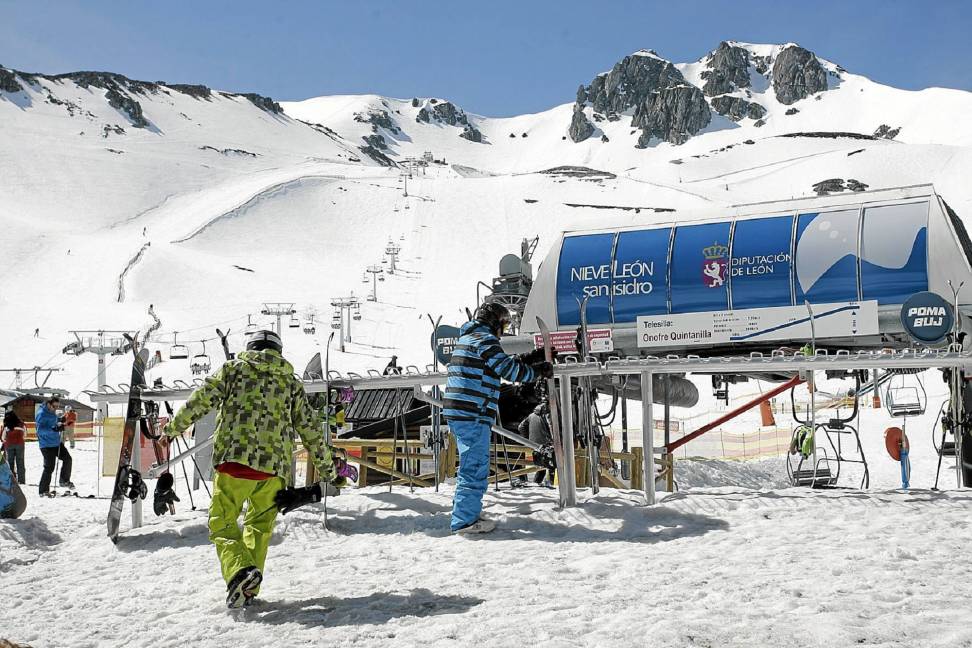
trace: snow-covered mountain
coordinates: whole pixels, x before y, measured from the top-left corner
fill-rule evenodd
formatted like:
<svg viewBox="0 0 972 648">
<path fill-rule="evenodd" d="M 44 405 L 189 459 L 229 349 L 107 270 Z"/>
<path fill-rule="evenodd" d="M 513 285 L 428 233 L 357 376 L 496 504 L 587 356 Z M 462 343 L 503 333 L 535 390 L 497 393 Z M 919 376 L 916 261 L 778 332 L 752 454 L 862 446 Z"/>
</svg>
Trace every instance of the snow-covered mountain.
<svg viewBox="0 0 972 648">
<path fill-rule="evenodd" d="M 61 355 L 71 329 L 137 329 L 151 303 L 164 322 L 161 350 L 169 345 L 174 331 L 198 353 L 217 324 L 232 329 L 234 346 L 247 321 L 268 322 L 259 312 L 263 302 L 294 302 L 302 320 L 314 314 L 316 334 L 286 329 L 287 354 L 299 367 L 323 344 L 329 331 L 331 297 L 370 292 L 364 268 L 379 263 L 389 239 L 401 246 L 400 271 L 378 285 L 378 302 L 364 302 L 345 353 L 333 352 L 333 367 L 358 371 L 384 363 L 393 352 L 408 364 L 429 363 L 427 312 L 455 323 L 476 300 L 476 281 L 491 279 L 501 255 L 519 250 L 521 238 L 540 235 L 539 255 L 564 228 L 661 217 L 656 210 L 717 210 L 739 203 L 811 195 L 820 181 L 832 180 L 831 191 L 932 183 L 961 217 L 972 213 L 972 194 L 965 179 L 972 168 L 972 93 L 936 88 L 913 92 L 877 84 L 794 44 L 764 45 L 726 42 L 693 63 L 673 63 L 650 51 L 636 52 L 564 96 L 565 103 L 540 113 L 500 119 L 476 115 L 446 99 L 429 97 L 333 96 L 279 103 L 260 95 L 223 92 L 200 86 L 135 81 L 111 73 L 31 74 L 0 67 L 0 329 L 4 336 L 0 368 L 53 364 L 66 370 L 51 381 L 74 391 L 94 387 L 95 359 Z M 429 152 L 434 162 L 414 172 L 404 188 L 401 166 Z M 156 372 L 167 379 L 189 377 L 186 362 L 166 362 Z M 126 360 L 110 367 L 109 382 L 127 381 Z M 205 346 L 216 361 L 217 344 Z"/>
</svg>

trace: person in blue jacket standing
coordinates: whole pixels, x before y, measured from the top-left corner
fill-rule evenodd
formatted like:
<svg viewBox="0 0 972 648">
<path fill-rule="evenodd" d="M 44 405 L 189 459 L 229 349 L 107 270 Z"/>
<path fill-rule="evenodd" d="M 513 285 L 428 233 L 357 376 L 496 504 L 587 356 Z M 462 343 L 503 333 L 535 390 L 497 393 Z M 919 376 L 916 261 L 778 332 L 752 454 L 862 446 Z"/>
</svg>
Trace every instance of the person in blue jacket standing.
<svg viewBox="0 0 972 648">
<path fill-rule="evenodd" d="M 523 356 L 510 356 L 502 350 L 498 338 L 511 321 L 509 311 L 500 303 L 488 303 L 478 308 L 473 319 L 463 325 L 448 367 L 443 413 L 456 440 L 460 458 L 451 522 L 451 532 L 461 534 L 490 532 L 495 528 L 495 522 L 481 516 L 483 496 L 488 486 L 490 429 L 496 419 L 501 378 L 513 382 L 532 382 L 539 377 L 552 375 L 552 366 L 535 351 Z"/>
<path fill-rule="evenodd" d="M 39 484 L 39 494 L 43 496 L 50 495 L 49 489 L 56 462 L 60 458 L 61 464 L 59 480 L 59 485 L 74 490 L 74 484 L 70 481 L 72 469 L 72 458 L 68 451 L 63 444 L 61 436 L 64 426 L 56 413 L 57 408 L 60 403 L 58 396 L 53 396 L 39 407 L 35 416 L 35 423 L 38 442 L 43 458 L 43 469 Z"/>
</svg>

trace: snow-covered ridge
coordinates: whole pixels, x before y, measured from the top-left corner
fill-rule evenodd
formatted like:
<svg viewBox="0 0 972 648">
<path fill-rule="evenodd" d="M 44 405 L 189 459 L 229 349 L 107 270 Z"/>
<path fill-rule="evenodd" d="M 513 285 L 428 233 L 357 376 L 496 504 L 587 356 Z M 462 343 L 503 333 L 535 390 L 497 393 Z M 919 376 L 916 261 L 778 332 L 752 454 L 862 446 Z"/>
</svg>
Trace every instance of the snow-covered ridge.
<svg viewBox="0 0 972 648">
<path fill-rule="evenodd" d="M 827 88 L 789 104 L 780 102 L 773 86 L 773 66 L 792 46 L 727 43 L 691 64 L 677 64 L 640 52 L 619 68 L 616 79 L 642 91 L 646 78 L 664 88 L 665 99 L 686 98 L 709 123 L 691 134 L 687 120 L 667 122 L 637 103 L 612 113 L 586 96 L 538 113 L 505 118 L 482 117 L 443 97 L 329 96 L 279 104 L 197 86 L 140 82 L 109 74 L 37 76 L 0 69 L 0 256 L 5 259 L 0 297 L 0 330 L 10 341 L 0 356 L 0 366 L 64 365 L 59 384 L 75 392 L 91 383 L 94 369 L 89 357 L 67 358 L 60 353 L 71 329 L 138 327 L 150 302 L 165 324 L 157 343 L 162 352 L 176 330 L 196 353 L 217 322 L 232 330 L 231 344 L 238 348 L 247 313 L 258 323 L 261 300 L 294 300 L 300 313 L 328 314 L 330 297 L 371 291 L 363 269 L 379 262 L 390 238 L 402 247 L 401 272 L 379 285 L 378 302 L 365 303 L 347 353 L 333 352 L 333 367 L 346 372 L 382 366 L 393 352 L 406 364 L 426 365 L 428 332 L 418 313 L 435 313 L 454 325 L 475 299 L 475 282 L 492 280 L 500 256 L 519 249 L 520 238 L 540 235 L 540 256 L 562 230 L 675 218 L 692 209 L 707 213 L 741 203 L 815 194 L 814 186 L 841 189 L 933 183 L 962 217 L 972 212 L 972 196 L 966 187 L 970 163 L 972 94 L 955 90 L 901 91 L 836 68 L 813 54 L 826 73 Z M 321 337 L 287 332 L 287 352 L 298 368 L 321 346 Z M 137 103 L 146 126 L 136 127 L 123 102 L 112 106 L 109 90 Z M 157 371 L 165 380 L 190 378 L 186 366 L 163 362 Z M 731 86 L 725 93 L 703 90 L 717 68 Z M 405 159 L 421 160 L 427 152 L 432 160 L 401 180 Z M 576 143 L 570 136 L 574 119 L 594 131 Z M 565 166 L 593 170 L 575 175 L 540 173 Z M 135 253 L 150 242 L 140 260 L 121 277 Z M 655 99 L 651 106 L 664 112 L 679 105 Z M 670 128 L 681 144 L 657 135 Z M 110 369 L 109 382 L 128 380 Z M 745 53 L 744 75 L 734 61 Z"/>
</svg>

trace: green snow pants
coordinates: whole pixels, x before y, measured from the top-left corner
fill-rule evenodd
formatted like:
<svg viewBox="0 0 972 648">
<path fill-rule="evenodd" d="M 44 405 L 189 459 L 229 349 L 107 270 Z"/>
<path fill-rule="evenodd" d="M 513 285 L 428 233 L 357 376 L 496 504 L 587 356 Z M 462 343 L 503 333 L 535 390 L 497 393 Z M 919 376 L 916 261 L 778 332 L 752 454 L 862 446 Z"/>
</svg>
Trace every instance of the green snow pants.
<svg viewBox="0 0 972 648">
<path fill-rule="evenodd" d="M 213 495 L 209 513 L 209 539 L 215 546 L 223 578 L 228 583 L 241 568 L 254 566 L 263 571 L 267 552 L 278 510 L 274 504 L 274 498 L 277 492 L 286 485 L 283 478 L 275 477 L 265 480 L 253 480 L 241 479 L 217 472 L 214 481 Z M 238 519 L 246 502 L 248 507 L 243 519 L 243 529 L 238 524 Z"/>
</svg>

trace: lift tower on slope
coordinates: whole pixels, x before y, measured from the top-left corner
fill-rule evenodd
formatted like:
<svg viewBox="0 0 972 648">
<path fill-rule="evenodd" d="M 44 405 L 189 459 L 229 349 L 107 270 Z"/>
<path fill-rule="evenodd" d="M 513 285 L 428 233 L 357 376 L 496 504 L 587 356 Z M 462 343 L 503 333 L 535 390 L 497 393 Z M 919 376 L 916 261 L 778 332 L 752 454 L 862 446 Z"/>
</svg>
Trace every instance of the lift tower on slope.
<svg viewBox="0 0 972 648">
<path fill-rule="evenodd" d="M 391 240 L 390 239 L 384 251 L 389 256 L 389 262 L 388 275 L 394 275 L 397 268 L 397 264 L 398 256 L 401 251 L 401 246 L 398 245 Z"/>
<path fill-rule="evenodd" d="M 131 348 L 130 344 L 124 335 L 135 336 L 138 332 L 127 330 L 74 330 L 69 332 L 75 336 L 75 341 L 70 342 L 62 350 L 62 354 L 79 356 L 85 353 L 92 353 L 98 356 L 97 377 L 97 390 L 103 392 L 107 383 L 105 357 L 111 355 L 122 355 L 128 352 Z M 107 416 L 107 403 L 98 403 L 98 420 L 103 421 Z"/>
<path fill-rule="evenodd" d="M 282 341 L 282 318 L 285 316 L 289 318 L 297 313 L 293 303 L 267 302 L 262 305 L 261 314 L 276 317 L 276 326 L 275 331 Z"/>
<path fill-rule="evenodd" d="M 367 301 L 377 302 L 377 282 L 380 276 L 384 272 L 380 265 L 374 264 L 376 265 L 371 265 L 366 268 L 366 272 L 372 274 L 373 278 L 373 286 L 372 293 L 367 296 Z"/>
<path fill-rule="evenodd" d="M 360 301 L 353 294 L 347 297 L 342 297 L 332 298 L 330 302 L 331 306 L 335 309 L 332 322 L 332 328 L 337 328 L 339 331 L 340 349 L 341 353 L 345 351 L 345 342 L 351 342 L 351 323 L 352 319 L 360 319 Z M 345 326 L 345 312 L 347 315 L 347 323 Z"/>
</svg>

